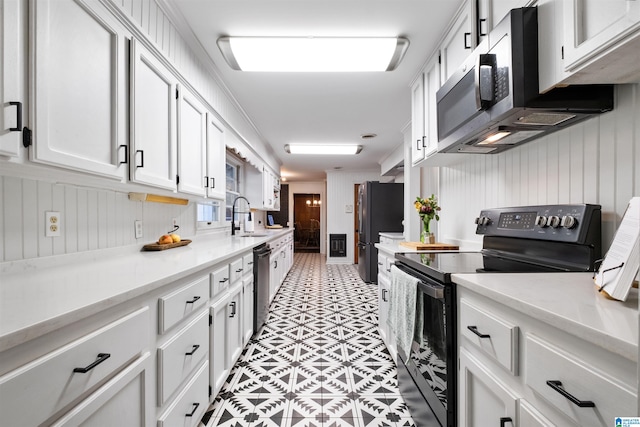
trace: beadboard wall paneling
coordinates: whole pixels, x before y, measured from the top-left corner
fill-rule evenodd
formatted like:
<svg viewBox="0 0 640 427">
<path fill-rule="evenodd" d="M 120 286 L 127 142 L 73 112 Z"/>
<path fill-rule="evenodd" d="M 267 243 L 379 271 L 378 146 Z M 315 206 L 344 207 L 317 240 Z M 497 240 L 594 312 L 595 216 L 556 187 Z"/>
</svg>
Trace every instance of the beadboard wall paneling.
<svg viewBox="0 0 640 427">
<path fill-rule="evenodd" d="M 439 190 L 442 209 L 439 230 L 444 240 L 475 246 L 481 245 L 481 238 L 476 236 L 474 220 L 482 208 L 527 205 L 569 203 L 586 203 L 601 204 L 603 212 L 603 248 L 608 248 L 631 197 L 640 195 L 640 175 L 637 170 L 640 160 L 640 130 L 636 124 L 640 119 L 640 109 L 638 105 L 639 85 L 621 85 L 616 88 L 616 105 L 613 111 L 499 154 L 495 155 L 478 155 L 451 166 L 439 168 Z M 426 185 L 423 175 L 423 191 Z"/>
<path fill-rule="evenodd" d="M 186 206 L 129 201 L 127 193 L 87 188 L 5 176 L 0 176 L 0 198 L 2 202 L 0 212 L 0 262 L 13 261 L 117 247 L 154 242 L 161 235 L 171 230 L 172 219 L 175 218 L 180 226 L 178 233 L 192 237 L 195 233 L 195 204 L 191 203 Z M 45 214 L 48 210 L 61 212 L 61 237 L 45 237 Z M 143 239 L 134 239 L 134 220 L 143 220 Z"/>
<path fill-rule="evenodd" d="M 388 182 L 391 177 L 381 177 L 379 170 L 375 171 L 355 171 L 351 172 L 345 171 L 327 171 L 327 229 L 325 235 L 327 239 L 330 234 L 347 234 L 347 257 L 328 257 L 329 251 L 327 251 L 327 263 L 343 263 L 352 264 L 354 261 L 354 248 L 356 236 L 354 230 L 354 222 L 357 212 L 355 208 L 354 193 L 355 184 L 359 184 L 368 181 L 381 181 Z M 346 205 L 353 206 L 352 212 L 346 212 Z"/>
</svg>

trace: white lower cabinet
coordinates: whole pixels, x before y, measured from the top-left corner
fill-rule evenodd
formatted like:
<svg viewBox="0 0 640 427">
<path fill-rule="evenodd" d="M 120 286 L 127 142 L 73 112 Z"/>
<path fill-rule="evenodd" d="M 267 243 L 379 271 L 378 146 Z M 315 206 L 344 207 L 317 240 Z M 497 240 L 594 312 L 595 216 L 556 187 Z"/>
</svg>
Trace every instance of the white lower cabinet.
<svg viewBox="0 0 640 427">
<path fill-rule="evenodd" d="M 466 427 L 505 426 L 516 426 L 518 397 L 493 374 L 469 353 L 464 347 L 460 348 L 459 369 L 459 425 Z"/>
<path fill-rule="evenodd" d="M 460 426 L 509 426 L 532 427 L 551 426 L 592 427 L 614 424 L 614 418 L 620 416 L 637 416 L 638 400 L 636 392 L 636 363 L 606 349 L 581 339 L 458 285 L 458 325 L 459 367 L 458 390 L 459 400 L 458 417 Z"/>
<path fill-rule="evenodd" d="M 242 302 L 241 306 L 242 314 L 242 333 L 243 337 L 242 342 L 245 346 L 251 338 L 253 334 L 254 300 L 254 281 L 252 273 L 251 275 L 247 275 L 243 278 L 242 297 Z"/>
<path fill-rule="evenodd" d="M 395 256 L 380 249 L 378 251 L 378 297 L 378 327 L 381 337 L 387 348 L 393 360 L 397 362 L 397 346 L 395 333 L 390 326 L 388 322 L 389 314 L 391 310 L 391 292 L 394 292 L 391 288 L 391 265 Z"/>
<path fill-rule="evenodd" d="M 89 426 L 103 427 L 108 426 L 121 426 L 140 427 L 152 425 L 154 421 L 147 416 L 145 394 L 145 384 L 147 377 L 153 374 L 151 355 L 147 352 L 109 381 L 103 386 L 53 424 L 52 427 Z"/>
<path fill-rule="evenodd" d="M 148 307 L 143 307 L 106 325 L 101 325 L 93 332 L 36 359 L 0 377 L 0 410 L 3 424 L 14 426 L 31 425 L 39 425 L 56 416 L 90 392 L 110 377 L 122 371 L 130 362 L 134 360 L 148 347 L 147 330 L 150 321 Z"/>
<path fill-rule="evenodd" d="M 174 401 L 158 419 L 158 427 L 172 427 L 176 426 L 191 427 L 199 425 L 202 417 L 208 406 L 209 372 L 209 362 L 205 360 L 192 378 L 186 385 Z"/>
</svg>

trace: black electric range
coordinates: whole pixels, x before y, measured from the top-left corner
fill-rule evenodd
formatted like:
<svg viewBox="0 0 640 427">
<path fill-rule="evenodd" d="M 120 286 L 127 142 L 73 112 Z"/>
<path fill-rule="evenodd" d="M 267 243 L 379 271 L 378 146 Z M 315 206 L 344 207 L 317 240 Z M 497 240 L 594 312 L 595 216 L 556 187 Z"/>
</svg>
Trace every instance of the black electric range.
<svg viewBox="0 0 640 427">
<path fill-rule="evenodd" d="M 414 341 L 408 354 L 398 348 L 399 387 L 417 425 L 435 425 L 455 427 L 457 418 L 456 394 L 457 384 L 457 352 L 456 331 L 457 327 L 456 288 L 451 278 L 452 274 L 516 272 L 522 273 L 594 271 L 601 256 L 601 208 L 597 205 L 553 205 L 484 209 L 476 219 L 476 234 L 483 235 L 483 249 L 477 252 L 453 251 L 410 253 L 397 253 L 395 265 L 397 269 L 418 279 L 418 297 L 424 308 L 420 322 L 423 326 L 421 342 Z"/>
</svg>

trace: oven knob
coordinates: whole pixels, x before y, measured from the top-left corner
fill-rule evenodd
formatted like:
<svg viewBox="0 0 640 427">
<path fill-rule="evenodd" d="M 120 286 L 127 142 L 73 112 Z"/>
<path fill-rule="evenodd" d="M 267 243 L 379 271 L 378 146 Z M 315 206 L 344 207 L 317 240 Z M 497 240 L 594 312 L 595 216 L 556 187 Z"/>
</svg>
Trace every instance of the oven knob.
<svg viewBox="0 0 640 427">
<path fill-rule="evenodd" d="M 488 217 L 484 216 L 480 216 L 475 219 L 475 224 L 479 225 L 480 226 L 485 226 L 489 224 L 490 223 L 490 219 Z"/>
<path fill-rule="evenodd" d="M 558 228 L 560 225 L 561 220 L 560 219 L 558 216 L 550 216 L 548 220 L 548 225 L 553 228 Z"/>
<path fill-rule="evenodd" d="M 561 222 L 561 226 L 568 229 L 571 229 L 577 226 L 577 220 L 575 217 L 568 215 L 564 216 L 563 215 Z"/>
<path fill-rule="evenodd" d="M 542 227 L 544 227 L 548 226 L 548 220 L 546 216 L 537 216 L 535 220 L 535 225 Z"/>
</svg>

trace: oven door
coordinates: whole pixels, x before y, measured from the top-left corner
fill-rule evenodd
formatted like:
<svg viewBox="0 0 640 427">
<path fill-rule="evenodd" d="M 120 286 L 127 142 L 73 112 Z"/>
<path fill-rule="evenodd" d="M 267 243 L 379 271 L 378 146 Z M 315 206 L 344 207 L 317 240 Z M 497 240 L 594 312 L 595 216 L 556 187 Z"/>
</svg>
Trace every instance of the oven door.
<svg viewBox="0 0 640 427">
<path fill-rule="evenodd" d="M 400 263 L 395 263 L 400 269 L 419 279 L 418 296 L 422 301 L 422 333 L 418 335 L 421 342 L 414 338 L 409 355 L 398 349 L 399 361 L 399 387 L 404 398 L 417 425 L 432 425 L 435 418 L 441 426 L 456 427 L 456 364 L 455 287 L 451 284 L 442 284 Z"/>
</svg>

